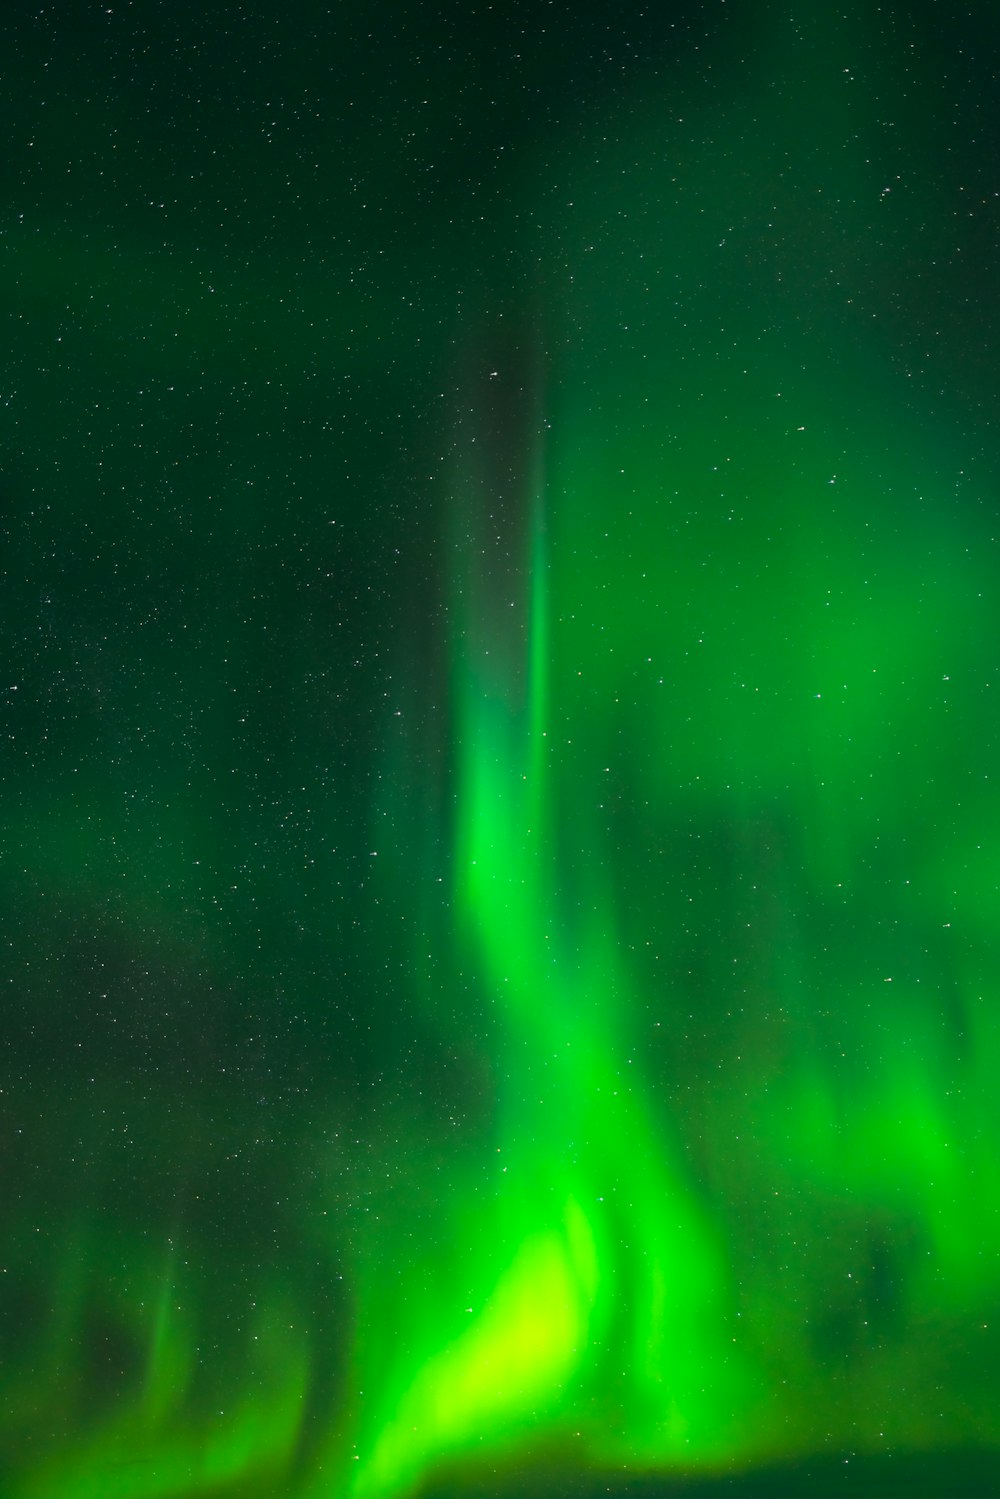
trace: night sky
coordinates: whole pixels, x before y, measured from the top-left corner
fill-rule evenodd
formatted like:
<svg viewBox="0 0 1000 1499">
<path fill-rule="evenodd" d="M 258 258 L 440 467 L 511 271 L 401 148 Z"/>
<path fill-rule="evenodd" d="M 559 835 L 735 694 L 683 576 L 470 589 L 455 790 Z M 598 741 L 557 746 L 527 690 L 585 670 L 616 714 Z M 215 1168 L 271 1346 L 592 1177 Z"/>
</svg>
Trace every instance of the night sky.
<svg viewBox="0 0 1000 1499">
<path fill-rule="evenodd" d="M 570 5 L 567 0 L 264 6 L 147 0 L 31 5 L 12 0 L 0 21 L 2 751 L 0 1097 L 0 1491 L 6 1499 L 670 1499 L 986 1495 L 1000 1483 L 1000 24 L 993 3 L 725 0 Z"/>
</svg>

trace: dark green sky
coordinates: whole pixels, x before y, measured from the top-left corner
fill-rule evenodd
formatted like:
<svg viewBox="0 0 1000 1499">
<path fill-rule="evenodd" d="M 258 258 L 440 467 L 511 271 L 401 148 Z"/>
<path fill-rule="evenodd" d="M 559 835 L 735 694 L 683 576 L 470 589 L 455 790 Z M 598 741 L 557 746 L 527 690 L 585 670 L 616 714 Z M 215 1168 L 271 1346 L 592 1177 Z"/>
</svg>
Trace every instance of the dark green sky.
<svg viewBox="0 0 1000 1499">
<path fill-rule="evenodd" d="M 6 333 L 0 377 L 4 1023 L 0 1030 L 0 1483 L 16 1499 L 375 1499 L 538 1492 L 671 1494 L 675 1480 L 738 1477 L 752 1495 L 823 1492 L 983 1492 L 994 1471 L 1000 1285 L 997 978 L 998 512 L 998 23 L 989 5 L 707 3 L 576 7 L 542 4 L 9 6 L 0 22 L 0 278 Z"/>
</svg>

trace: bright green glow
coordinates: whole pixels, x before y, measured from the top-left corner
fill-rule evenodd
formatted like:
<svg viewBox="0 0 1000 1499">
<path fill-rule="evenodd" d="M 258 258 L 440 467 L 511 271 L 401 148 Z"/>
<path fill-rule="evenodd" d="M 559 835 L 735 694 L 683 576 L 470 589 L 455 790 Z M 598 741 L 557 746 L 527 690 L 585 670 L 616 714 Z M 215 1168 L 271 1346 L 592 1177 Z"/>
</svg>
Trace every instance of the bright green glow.
<svg viewBox="0 0 1000 1499">
<path fill-rule="evenodd" d="M 597 1260 L 588 1225 L 579 1205 L 568 1201 L 563 1230 L 526 1238 L 481 1314 L 463 1337 L 424 1364 L 398 1407 L 394 1418 L 381 1429 L 371 1459 L 360 1469 L 354 1491 L 359 1495 L 400 1492 L 434 1457 L 473 1447 L 537 1420 L 538 1407 L 549 1403 L 573 1370 L 586 1334 L 588 1316 L 597 1287 Z"/>
<path fill-rule="evenodd" d="M 455 1214 L 453 1255 L 485 1289 L 474 1330 L 458 1338 L 447 1291 L 409 1320 L 360 1460 L 363 1493 L 401 1494 L 444 1460 L 527 1453 L 540 1438 L 577 1433 L 580 1466 L 710 1470 L 838 1446 L 874 1453 L 968 1440 L 996 1443 L 996 1424 L 976 1374 L 1000 1284 L 993 974 L 986 958 L 996 904 L 989 843 L 979 828 L 995 819 L 980 750 L 961 727 L 987 690 L 992 664 L 982 652 L 996 588 L 948 494 L 942 435 L 919 429 L 841 319 L 831 318 L 822 341 L 792 336 L 770 345 L 751 251 L 743 249 L 746 282 L 705 280 L 701 267 L 754 212 L 693 148 L 684 185 L 708 184 L 690 206 L 628 140 L 592 185 L 585 170 L 567 192 L 570 282 L 560 311 L 573 331 L 553 370 L 553 433 L 530 475 L 528 519 L 498 505 L 476 457 L 454 485 L 460 561 L 453 583 L 454 868 L 455 967 L 489 998 L 498 1080 L 496 1140 L 510 1180 L 467 1221 Z M 594 1247 L 594 1295 L 584 1325 L 564 1346 L 540 1319 L 530 1422 L 515 1419 L 524 1376 L 491 1314 L 568 1198 L 581 1206 Z M 930 1412 L 944 1379 L 937 1324 L 969 1350 L 952 1373 L 953 1424 Z M 523 581 L 511 608 L 486 541 L 503 527 Z M 616 175 L 635 180 L 631 213 L 608 220 L 603 198 Z M 470 1360 L 508 1372 L 483 1410 Z M 860 160 L 829 164 L 826 191 L 865 179 Z M 675 282 L 694 286 L 681 317 L 653 287 Z M 576 234 L 578 222 L 602 225 L 599 247 Z M 966 960 L 963 974 L 951 954 L 960 919 Z"/>
<path fill-rule="evenodd" d="M 247 453 L 176 449 L 181 476 L 148 536 L 96 491 L 86 518 L 133 576 L 113 623 L 94 604 L 111 585 L 104 562 L 52 579 L 25 542 L 25 613 L 47 600 L 23 656 L 55 650 L 32 694 L 22 775 L 3 811 L 17 1005 L 57 1058 L 14 1080 L 9 1148 L 29 1189 L 5 1206 L 0 1343 L 0 1469 L 13 1499 L 417 1499 L 424 1486 L 562 1468 L 612 1489 L 621 1472 L 712 1476 L 825 1453 L 902 1455 L 1000 1445 L 1000 1191 L 998 918 L 995 437 L 949 306 L 975 294 L 945 266 L 975 251 L 994 189 L 954 182 L 954 95 L 943 111 L 902 79 L 940 71 L 927 36 L 901 62 L 892 6 L 850 17 L 822 2 L 795 19 L 727 5 L 755 35 L 691 51 L 675 75 L 592 111 L 522 188 L 523 252 L 540 263 L 545 315 L 487 356 L 429 449 L 458 453 L 437 497 L 448 506 L 449 574 L 435 595 L 412 534 L 422 636 L 394 678 L 369 640 L 408 634 L 391 609 L 340 606 L 373 545 L 364 527 L 387 478 L 320 446 L 304 471 L 288 438 L 287 474 L 317 504 L 290 521 Z M 203 267 L 172 274 L 156 240 L 98 332 L 86 282 L 115 281 L 88 223 L 9 252 L 59 310 L 68 301 L 130 390 L 154 371 L 172 397 L 218 344 L 220 410 L 260 349 L 291 367 L 314 328 L 312 307 L 262 326 L 213 310 L 151 360 L 146 326 L 207 295 Z M 382 291 L 344 294 L 323 357 L 378 380 L 404 297 L 389 272 Z M 87 408 L 25 502 L 30 539 L 57 471 L 101 469 L 133 420 Z M 83 382 L 75 365 L 44 385 L 61 331 L 42 349 L 17 345 L 44 424 Z M 186 599 L 161 635 L 146 595 L 166 565 L 168 584 L 198 578 L 208 604 L 200 643 Z M 150 482 L 147 450 L 114 479 L 128 497 Z M 328 543 L 332 490 L 349 560 Z M 66 533 L 85 551 L 74 486 Z M 191 428 L 208 398 L 185 396 Z"/>
<path fill-rule="evenodd" d="M 478 576 L 474 544 L 456 588 L 463 603 L 455 644 L 457 799 L 454 899 L 461 949 L 471 952 L 496 1008 L 500 1075 L 498 1152 L 510 1177 L 495 1207 L 484 1206 L 458 1254 L 495 1281 L 467 1332 L 440 1342 L 441 1321 L 427 1322 L 427 1305 L 403 1306 L 386 1403 L 359 1458 L 356 1493 L 380 1496 L 406 1492 L 427 1467 L 454 1454 L 503 1450 L 543 1429 L 575 1431 L 591 1461 L 655 1466 L 665 1461 L 687 1467 L 718 1462 L 752 1440 L 739 1410 L 749 1388 L 742 1358 L 732 1347 L 726 1271 L 717 1236 L 663 1124 L 653 1120 L 631 1025 L 638 1006 L 615 926 L 613 893 L 598 869 L 582 871 L 588 916 L 581 925 L 559 883 L 557 807 L 549 789 L 549 637 L 542 495 L 535 493 L 527 541 L 530 608 L 523 661 L 512 659 L 508 641 L 493 638 L 478 611 L 492 599 L 491 579 Z M 614 1393 L 595 1402 L 593 1391 L 609 1381 Z M 442 1324 L 455 1326 L 455 1301 Z"/>
</svg>

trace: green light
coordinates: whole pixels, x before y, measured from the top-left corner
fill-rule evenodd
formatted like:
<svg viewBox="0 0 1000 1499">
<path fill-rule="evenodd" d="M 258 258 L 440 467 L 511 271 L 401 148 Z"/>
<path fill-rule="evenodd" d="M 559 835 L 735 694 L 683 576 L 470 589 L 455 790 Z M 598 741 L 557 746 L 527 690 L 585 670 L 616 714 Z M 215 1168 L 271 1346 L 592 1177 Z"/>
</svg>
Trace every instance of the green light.
<svg viewBox="0 0 1000 1499">
<path fill-rule="evenodd" d="M 597 1260 L 587 1221 L 578 1205 L 569 1200 L 562 1229 L 525 1238 L 486 1306 L 465 1334 L 424 1364 L 398 1405 L 394 1418 L 382 1428 L 370 1459 L 360 1468 L 353 1492 L 360 1496 L 404 1492 L 429 1461 L 458 1452 L 479 1451 L 537 1423 L 540 1412 L 550 1408 L 577 1364 L 587 1333 L 587 1325 L 597 1286 Z"/>
<path fill-rule="evenodd" d="M 986 7 L 948 25 L 820 1 L 793 17 L 774 7 L 709 6 L 687 30 L 671 12 L 655 49 L 622 42 L 623 73 L 589 40 L 565 65 L 517 40 L 516 78 L 533 65 L 543 110 L 494 143 L 511 79 L 481 112 L 451 61 L 425 85 L 406 15 L 383 47 L 397 107 L 311 106 L 295 118 L 357 158 L 307 240 L 262 202 L 240 232 L 269 247 L 266 275 L 205 222 L 200 171 L 229 158 L 199 145 L 183 181 L 115 190 L 110 219 L 64 201 L 118 179 L 58 137 L 113 89 L 75 91 L 77 34 L 38 122 L 2 254 L 26 310 L 11 317 L 10 464 L 10 792 L 2 807 L 11 1067 L 0 1083 L 5 1242 L 0 1260 L 0 1473 L 9 1499 L 422 1499 L 428 1493 L 742 1481 L 769 1465 L 1000 1453 L 999 736 L 994 167 L 988 149 L 996 80 L 975 100 L 963 83 L 990 55 Z M 440 172 L 382 163 L 383 118 L 415 154 L 440 130 Z M 471 53 L 501 54 L 490 27 L 463 15 Z M 293 186 L 315 152 L 297 142 L 273 182 Z M 479 128 L 468 194 L 454 141 Z M 301 244 L 338 245 L 306 273 Z M 189 203 L 189 242 L 164 248 Z"/>
</svg>

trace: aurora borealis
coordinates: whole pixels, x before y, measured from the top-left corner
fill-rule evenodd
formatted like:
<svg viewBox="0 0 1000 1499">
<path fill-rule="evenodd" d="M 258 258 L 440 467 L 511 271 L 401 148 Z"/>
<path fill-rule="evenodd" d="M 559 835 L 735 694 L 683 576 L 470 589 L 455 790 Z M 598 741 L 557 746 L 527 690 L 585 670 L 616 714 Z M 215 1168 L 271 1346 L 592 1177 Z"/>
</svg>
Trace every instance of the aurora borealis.
<svg viewBox="0 0 1000 1499">
<path fill-rule="evenodd" d="M 12 1499 L 502 1499 L 515 1495 L 987 1495 L 1000 1481 L 1000 974 L 997 340 L 999 23 L 987 5 L 747 4 L 439 6 L 403 1 L 378 7 L 125 5 L 4 13 L 3 287 L 4 957 L 0 1276 L 0 1493 Z"/>
</svg>

